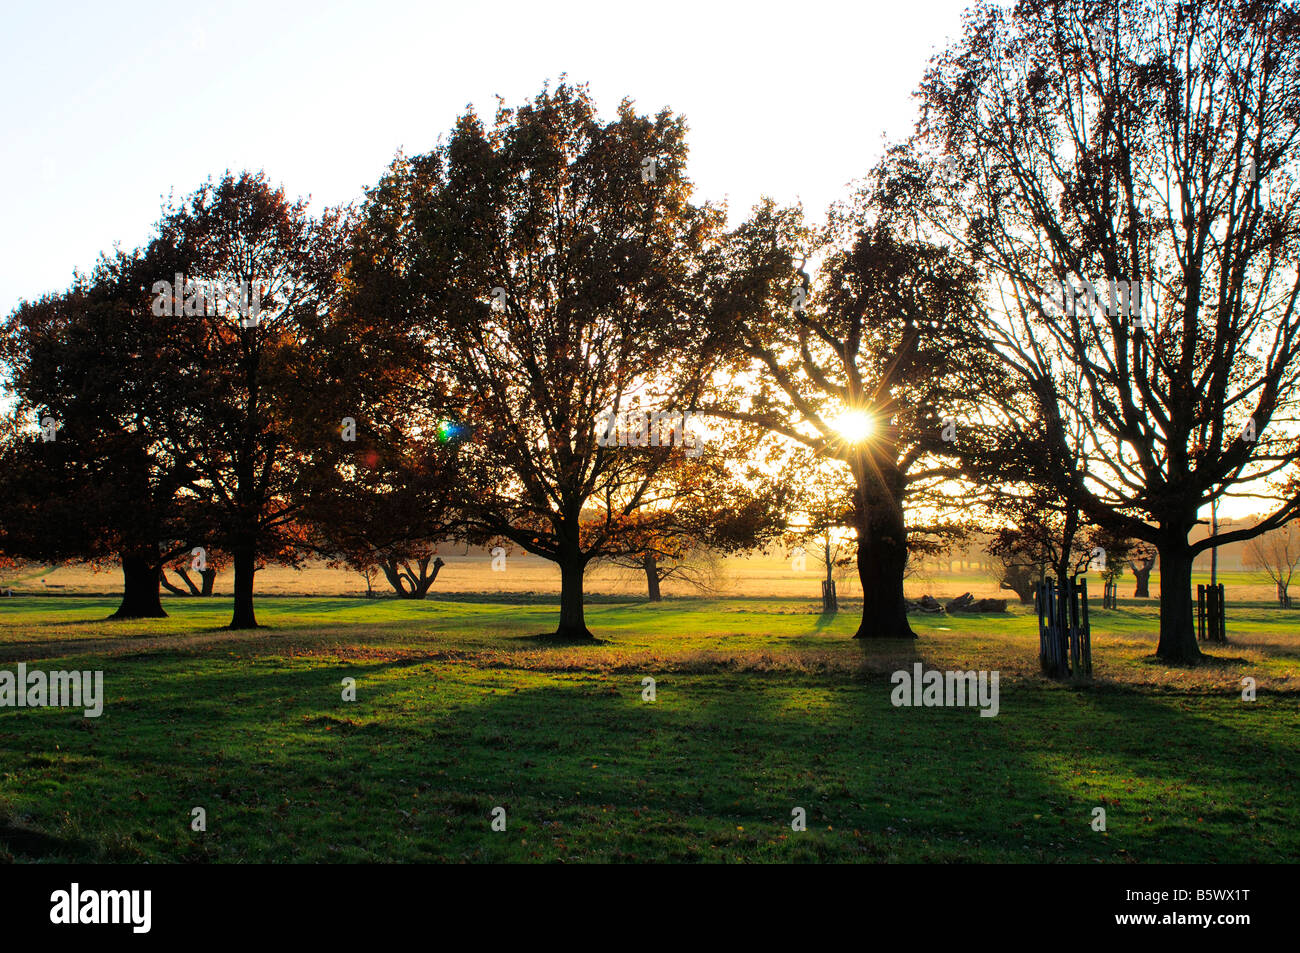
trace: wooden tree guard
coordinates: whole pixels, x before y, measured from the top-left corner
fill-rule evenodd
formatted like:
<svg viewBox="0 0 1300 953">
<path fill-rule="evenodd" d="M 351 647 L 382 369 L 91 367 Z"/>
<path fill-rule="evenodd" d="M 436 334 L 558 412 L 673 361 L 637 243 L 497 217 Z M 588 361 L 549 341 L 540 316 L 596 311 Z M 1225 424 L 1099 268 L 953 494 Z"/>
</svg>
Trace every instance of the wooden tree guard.
<svg viewBox="0 0 1300 953">
<path fill-rule="evenodd" d="M 1200 640 L 1226 644 L 1226 617 L 1224 609 L 1224 584 L 1211 585 L 1197 584 L 1197 616 L 1198 636 Z"/>
<path fill-rule="evenodd" d="M 1044 579 L 1039 585 L 1036 595 L 1036 603 L 1040 633 L 1040 663 L 1044 673 L 1053 678 L 1066 678 L 1072 675 L 1091 677 L 1092 668 L 1086 579 L 1063 580 L 1059 585 L 1050 579 Z"/>
<path fill-rule="evenodd" d="M 822 580 L 822 592 L 823 612 L 838 612 L 838 607 L 836 585 L 833 580 Z"/>
</svg>

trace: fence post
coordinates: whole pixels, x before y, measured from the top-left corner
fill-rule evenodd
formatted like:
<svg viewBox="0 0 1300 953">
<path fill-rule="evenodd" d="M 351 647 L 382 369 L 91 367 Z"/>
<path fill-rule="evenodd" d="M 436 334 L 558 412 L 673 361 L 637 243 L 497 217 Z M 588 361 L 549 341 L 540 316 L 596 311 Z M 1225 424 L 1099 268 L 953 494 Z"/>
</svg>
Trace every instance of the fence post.
<svg viewBox="0 0 1300 953">
<path fill-rule="evenodd" d="M 1226 643 L 1226 621 L 1225 598 L 1225 591 L 1223 582 L 1217 585 L 1217 612 L 1216 641 L 1222 643 Z"/>
<path fill-rule="evenodd" d="M 1058 598 L 1061 616 L 1060 641 L 1062 658 L 1061 666 L 1063 678 L 1073 674 L 1074 668 L 1074 628 L 1072 618 L 1074 606 L 1073 594 L 1074 590 L 1072 579 L 1067 578 L 1058 585 Z"/>
<path fill-rule="evenodd" d="M 1046 671 L 1046 646 L 1045 631 L 1043 621 L 1043 603 L 1044 597 L 1043 584 L 1040 580 L 1035 590 L 1035 607 L 1038 620 L 1038 624 L 1040 640 L 1040 668 Z"/>
<path fill-rule="evenodd" d="M 1051 607 L 1051 627 L 1049 635 L 1053 662 L 1052 677 L 1060 677 L 1061 670 L 1064 664 L 1064 657 L 1062 651 L 1062 641 L 1061 610 L 1059 580 L 1049 583 L 1048 593 L 1049 603 Z"/>
<path fill-rule="evenodd" d="M 1070 578 L 1066 583 L 1067 612 L 1069 621 L 1068 630 L 1068 635 L 1070 647 L 1070 676 L 1075 676 L 1079 673 L 1081 660 L 1080 656 L 1078 586 L 1077 578 Z"/>
<path fill-rule="evenodd" d="M 1088 608 L 1087 582 L 1086 578 L 1081 581 L 1080 602 L 1081 625 L 1079 635 L 1081 646 L 1082 671 L 1076 671 L 1076 675 L 1082 674 L 1090 678 L 1092 674 L 1090 639 L 1090 624 Z"/>
<path fill-rule="evenodd" d="M 1217 586 L 1206 586 L 1206 640 L 1210 642 L 1217 642 L 1218 617 L 1217 608 Z"/>
<path fill-rule="evenodd" d="M 1057 601 L 1057 594 L 1054 582 L 1048 581 L 1045 586 L 1047 613 L 1047 627 L 1049 670 L 1052 677 L 1056 677 L 1059 670 L 1058 610 Z"/>
<path fill-rule="evenodd" d="M 1196 611 L 1198 640 L 1205 641 L 1207 637 L 1206 624 L 1206 587 L 1202 584 L 1198 584 L 1197 589 L 1197 607 Z"/>
<path fill-rule="evenodd" d="M 1045 578 L 1039 582 L 1036 599 L 1040 632 L 1040 665 L 1045 674 L 1054 675 L 1056 667 L 1055 658 L 1054 623 L 1054 605 L 1052 604 L 1050 583 Z"/>
</svg>

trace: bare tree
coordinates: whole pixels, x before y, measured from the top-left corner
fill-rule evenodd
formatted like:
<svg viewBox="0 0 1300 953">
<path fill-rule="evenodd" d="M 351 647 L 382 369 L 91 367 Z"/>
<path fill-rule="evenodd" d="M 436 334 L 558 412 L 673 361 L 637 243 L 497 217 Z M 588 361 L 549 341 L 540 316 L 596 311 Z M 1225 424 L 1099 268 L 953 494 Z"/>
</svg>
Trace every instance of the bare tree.
<svg viewBox="0 0 1300 953">
<path fill-rule="evenodd" d="M 1035 416 L 1019 423 L 1037 434 L 1045 482 L 1092 521 L 1158 548 L 1161 567 L 1160 657 L 1175 662 L 1199 658 L 1189 596 L 1193 558 L 1206 549 L 1267 533 L 1300 514 L 1295 427 L 1300 401 L 1300 282 L 1295 263 L 1300 236 L 1300 14 L 1282 2 L 1219 3 L 1164 0 L 1071 0 L 976 7 L 958 46 L 935 58 L 923 84 L 920 142 L 949 158 L 928 168 L 936 179 L 951 167 L 945 200 L 931 208 L 932 225 L 984 266 L 990 345 L 1035 395 Z M 1272 509 L 1258 525 L 1188 540 L 1210 505 L 1233 495 L 1265 497 Z M 1082 446 L 1067 437 L 1079 427 L 1088 435 Z M 1081 400 L 1063 384 L 1082 381 Z"/>
<path fill-rule="evenodd" d="M 1297 567 L 1300 563 L 1300 528 L 1293 522 L 1250 540 L 1246 546 L 1245 561 L 1249 567 L 1264 571 L 1275 584 L 1279 606 L 1290 607 L 1288 590 Z"/>
<path fill-rule="evenodd" d="M 725 573 L 722 553 L 694 540 L 684 539 L 672 540 L 661 537 L 660 542 L 639 553 L 618 554 L 602 560 L 621 570 L 628 581 L 639 578 L 644 581 L 649 602 L 662 602 L 662 584 L 671 579 L 704 594 L 714 594 L 720 590 Z"/>
</svg>

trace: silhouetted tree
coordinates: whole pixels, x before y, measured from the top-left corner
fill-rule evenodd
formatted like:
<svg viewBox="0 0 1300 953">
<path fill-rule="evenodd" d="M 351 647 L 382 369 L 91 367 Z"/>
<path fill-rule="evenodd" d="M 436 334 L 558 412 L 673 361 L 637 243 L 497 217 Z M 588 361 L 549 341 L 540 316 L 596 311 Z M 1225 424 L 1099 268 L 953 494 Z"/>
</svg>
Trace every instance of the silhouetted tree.
<svg viewBox="0 0 1300 953">
<path fill-rule="evenodd" d="M 1246 545 L 1246 561 L 1249 566 L 1264 571 L 1275 585 L 1279 606 L 1290 607 L 1289 588 L 1300 560 L 1300 528 L 1293 522 L 1252 539 Z"/>
<path fill-rule="evenodd" d="M 603 561 L 645 574 L 649 602 L 661 601 L 661 582 L 671 578 L 705 592 L 715 590 L 723 556 L 763 546 L 785 527 L 788 487 L 766 481 L 766 477 L 751 465 L 746 479 L 738 478 L 724 453 L 712 453 L 697 459 L 677 458 L 659 471 L 655 483 L 648 489 L 641 509 L 629 515 L 624 531 Z"/>
<path fill-rule="evenodd" d="M 472 531 L 505 539 L 560 566 L 562 588 L 558 639 L 590 639 L 583 612 L 583 574 L 592 559 L 625 551 L 620 536 L 647 531 L 647 494 L 668 462 L 695 450 L 660 438 L 648 446 L 626 446 L 601 439 L 610 412 L 691 412 L 711 378 L 717 341 L 705 320 L 700 259 L 723 221 L 718 210 L 689 203 L 684 122 L 666 111 L 647 119 L 625 101 L 612 121 L 601 123 L 585 88 L 563 83 L 516 110 L 501 108 L 490 130 L 471 112 L 460 119 L 446 143 L 427 155 L 397 161 L 368 196 L 350 275 L 357 298 L 399 308 L 407 339 L 396 347 L 413 357 L 425 409 L 473 427 L 461 455 L 480 481 L 457 501 Z"/>
<path fill-rule="evenodd" d="M 1300 225 L 1296 175 L 1300 168 L 1300 13 L 1282 2 L 1208 3 L 1169 0 L 1071 1 L 976 6 L 958 45 L 936 57 L 921 87 L 921 137 L 949 165 L 945 201 L 931 208 L 930 224 L 986 272 L 990 346 L 1025 383 L 1037 406 L 1025 429 L 1041 428 L 1041 455 L 1053 490 L 1094 522 L 1158 548 L 1161 571 L 1160 658 L 1180 662 L 1199 658 L 1190 603 L 1191 564 L 1198 552 L 1274 530 L 1300 512 L 1294 465 L 1300 457 L 1292 426 L 1297 408 L 1296 356 L 1300 351 L 1300 286 L 1294 269 Z M 1259 524 L 1189 542 L 1189 534 L 1211 502 L 1242 492 L 1266 492 L 1271 477 L 1275 507 Z M 1082 446 L 1067 437 L 1077 424 L 1090 433 Z M 1082 382 L 1082 400 L 1075 400 L 1066 382 Z"/>
<path fill-rule="evenodd" d="M 857 638 L 912 638 L 902 587 L 909 556 L 908 507 L 952 505 L 942 484 L 961 475 L 954 457 L 957 443 L 975 438 L 974 395 L 999 386 L 996 369 L 971 336 L 978 296 L 974 272 L 941 249 L 920 240 L 908 222 L 885 214 L 895 199 L 889 184 L 892 171 L 887 161 L 854 206 L 836 210 L 827 229 L 815 232 L 805 227 L 797 210 L 782 210 L 767 201 L 729 238 L 715 294 L 733 351 L 734 381 L 726 394 L 706 409 L 717 416 L 755 425 L 805 447 L 818 458 L 847 468 L 853 487 L 850 523 L 857 535 L 857 561 L 864 602 Z M 794 250 L 801 246 L 823 259 L 817 283 L 801 273 Z"/>
<path fill-rule="evenodd" d="M 198 473 L 190 447 L 165 425 L 187 398 L 178 327 L 152 313 L 145 282 L 150 272 L 143 254 L 119 252 L 101 259 L 91 277 L 78 276 L 70 290 L 19 305 L 0 331 L 0 363 L 7 368 L 7 387 L 16 397 L 0 464 L 0 494 L 7 502 L 0 523 L 0 548 L 27 558 L 49 561 L 120 559 L 123 574 L 123 599 L 113 619 L 165 616 L 159 596 L 160 567 L 194 544 L 182 503 L 193 498 Z"/>
<path fill-rule="evenodd" d="M 155 259 L 185 262 L 184 284 L 156 301 L 183 330 L 184 406 L 175 430 L 196 457 L 204 494 L 216 515 L 219 546 L 230 555 L 234 571 L 233 629 L 255 627 L 254 576 L 261 559 L 293 563 L 304 553 L 303 526 L 297 522 L 308 489 L 320 482 L 313 472 L 331 469 L 343 447 L 339 426 L 345 410 L 341 380 L 362 370 L 365 342 L 340 336 L 328 320 L 344 246 L 343 221 L 336 211 L 311 218 L 303 201 L 291 203 L 259 173 L 226 174 L 218 182 L 205 184 L 166 214 L 149 254 Z M 206 287 L 240 288 L 235 308 L 215 308 Z"/>
</svg>

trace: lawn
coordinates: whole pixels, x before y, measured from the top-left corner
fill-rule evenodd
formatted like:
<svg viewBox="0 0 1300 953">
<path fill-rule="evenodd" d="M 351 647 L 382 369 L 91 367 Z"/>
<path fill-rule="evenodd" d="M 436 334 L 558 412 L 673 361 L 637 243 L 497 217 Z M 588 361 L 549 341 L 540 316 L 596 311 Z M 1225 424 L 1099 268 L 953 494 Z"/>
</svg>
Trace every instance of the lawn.
<svg viewBox="0 0 1300 953">
<path fill-rule="evenodd" d="M 688 861 L 1277 862 L 1300 856 L 1300 799 L 1297 795 L 1300 612 L 1230 603 L 1229 645 L 1216 647 L 1213 665 L 1173 670 L 1154 660 L 1154 604 L 1093 612 L 1095 679 L 1088 685 L 1051 684 L 1038 674 L 1036 621 L 1016 606 L 1007 616 L 914 616 L 916 643 L 856 644 L 852 610 L 826 618 L 804 599 L 674 599 L 658 605 L 610 596 L 589 605 L 588 622 L 602 644 L 555 647 L 532 638 L 555 627 L 554 599 L 425 601 L 274 597 L 259 600 L 260 631 L 226 633 L 230 601 L 170 599 L 164 621 L 104 622 L 116 599 L 30 596 L 0 602 L 0 668 L 103 669 L 107 701 L 97 720 L 66 709 L 0 709 L 0 859 L 138 862 L 401 861 Z M 919 660 L 928 668 L 999 671 L 1000 714 L 981 718 L 976 708 L 892 707 L 890 674 Z M 193 807 L 206 810 L 207 831 L 190 830 Z M 1240 697 L 1246 675 L 1258 682 L 1256 701 Z M 1095 807 L 1106 809 L 1106 832 L 1090 827 Z M 356 701 L 342 700 L 344 678 L 356 678 Z M 790 828 L 796 807 L 806 810 L 807 831 Z M 491 829 L 495 807 L 505 807 L 506 831 Z M 655 701 L 642 700 L 644 677 L 655 678 Z"/>
</svg>

